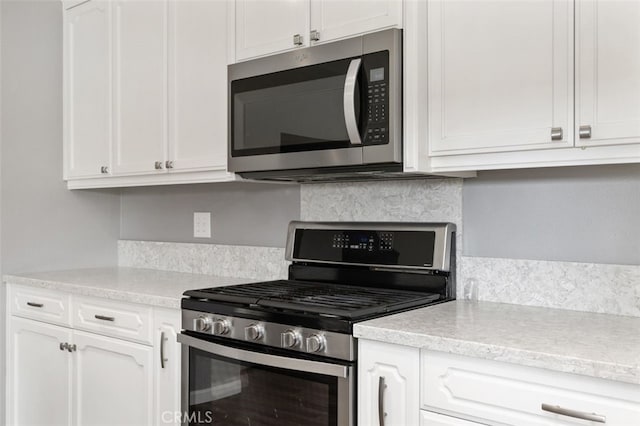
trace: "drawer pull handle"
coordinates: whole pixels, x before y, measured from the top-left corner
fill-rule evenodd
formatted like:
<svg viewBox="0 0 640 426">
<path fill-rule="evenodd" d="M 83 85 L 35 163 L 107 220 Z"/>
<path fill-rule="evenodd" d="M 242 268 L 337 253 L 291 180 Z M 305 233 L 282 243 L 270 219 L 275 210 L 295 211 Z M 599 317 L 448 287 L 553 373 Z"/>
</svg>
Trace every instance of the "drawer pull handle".
<svg viewBox="0 0 640 426">
<path fill-rule="evenodd" d="M 378 406 L 379 426 L 385 426 L 385 420 L 386 414 L 384 410 L 384 391 L 387 386 L 385 383 L 385 378 L 380 375 L 378 383 Z"/>
<path fill-rule="evenodd" d="M 41 308 L 44 306 L 42 303 L 27 302 L 27 305 L 32 307 Z"/>
<path fill-rule="evenodd" d="M 112 322 L 116 320 L 114 319 L 116 318 L 102 315 L 95 315 L 95 318 L 99 320 L 108 321 Z"/>
<path fill-rule="evenodd" d="M 543 403 L 541 406 L 542 410 L 556 414 L 600 423 L 606 423 L 606 416 L 594 413 L 589 413 L 563 408 L 559 406 L 555 405 L 547 404 Z"/>
</svg>

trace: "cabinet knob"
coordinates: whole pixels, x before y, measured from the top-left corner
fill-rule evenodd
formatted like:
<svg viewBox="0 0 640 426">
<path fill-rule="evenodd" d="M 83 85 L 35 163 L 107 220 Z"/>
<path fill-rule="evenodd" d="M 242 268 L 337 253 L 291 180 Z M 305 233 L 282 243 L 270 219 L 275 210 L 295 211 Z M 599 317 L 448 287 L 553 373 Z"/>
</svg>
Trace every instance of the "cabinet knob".
<svg viewBox="0 0 640 426">
<path fill-rule="evenodd" d="M 154 165 L 154 166 L 156 170 L 160 170 L 163 169 L 163 162 L 161 161 L 156 161 Z"/>
<path fill-rule="evenodd" d="M 319 31 L 315 30 L 312 30 L 310 33 L 310 40 L 313 41 L 319 41 L 320 39 L 320 35 Z"/>
<path fill-rule="evenodd" d="M 587 139 L 591 138 L 591 134 L 592 130 L 590 125 L 584 125 L 579 127 L 579 137 L 582 139 Z"/>
<path fill-rule="evenodd" d="M 173 161 L 167 160 L 165 163 L 166 170 L 167 169 L 171 169 L 175 166 L 173 166 Z"/>
<path fill-rule="evenodd" d="M 103 174 L 108 174 L 109 172 L 108 166 L 101 166 L 100 171 Z"/>
<path fill-rule="evenodd" d="M 59 345 L 59 349 L 62 351 L 66 350 L 67 348 L 68 350 L 68 343 L 60 343 Z"/>
<path fill-rule="evenodd" d="M 293 37 L 293 44 L 296 46 L 301 46 L 303 43 L 303 37 L 299 34 L 295 34 Z"/>
<path fill-rule="evenodd" d="M 77 350 L 77 348 L 76 344 L 67 344 L 67 348 L 68 352 L 73 352 Z"/>
<path fill-rule="evenodd" d="M 555 127 L 551 129 L 551 140 L 562 140 L 563 136 L 563 129 L 560 127 Z"/>
</svg>

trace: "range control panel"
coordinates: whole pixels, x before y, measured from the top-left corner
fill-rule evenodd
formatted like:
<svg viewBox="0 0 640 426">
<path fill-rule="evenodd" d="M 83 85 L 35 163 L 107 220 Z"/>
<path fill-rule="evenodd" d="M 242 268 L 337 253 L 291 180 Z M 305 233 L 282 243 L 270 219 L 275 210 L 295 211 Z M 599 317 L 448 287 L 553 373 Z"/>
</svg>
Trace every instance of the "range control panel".
<svg viewBox="0 0 640 426">
<path fill-rule="evenodd" d="M 429 267 L 434 265 L 435 232 L 427 230 L 371 230 L 363 229 L 359 230 L 349 229 L 296 229 L 293 251 L 294 258 L 321 261 L 362 264 L 391 265 L 401 265 L 415 267 Z"/>
</svg>

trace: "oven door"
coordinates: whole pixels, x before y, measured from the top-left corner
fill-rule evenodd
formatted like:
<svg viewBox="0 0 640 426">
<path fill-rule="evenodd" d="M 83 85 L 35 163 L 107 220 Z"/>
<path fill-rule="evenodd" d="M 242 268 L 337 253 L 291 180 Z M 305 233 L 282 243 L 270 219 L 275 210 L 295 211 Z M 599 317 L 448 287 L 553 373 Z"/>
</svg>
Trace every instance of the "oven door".
<svg viewBox="0 0 640 426">
<path fill-rule="evenodd" d="M 246 425 L 275 426 L 299 425 L 318 426 L 355 426 L 355 373 L 353 365 L 344 365 L 257 352 L 225 345 L 180 333 L 178 340 L 183 344 L 182 363 L 182 385 L 183 425 Z"/>
</svg>

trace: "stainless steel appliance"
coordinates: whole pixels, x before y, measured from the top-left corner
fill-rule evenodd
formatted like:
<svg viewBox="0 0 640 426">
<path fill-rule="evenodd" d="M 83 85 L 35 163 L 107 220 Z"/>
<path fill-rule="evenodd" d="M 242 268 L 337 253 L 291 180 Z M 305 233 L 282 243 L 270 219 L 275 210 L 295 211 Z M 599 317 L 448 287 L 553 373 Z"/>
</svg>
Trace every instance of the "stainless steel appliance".
<svg viewBox="0 0 640 426">
<path fill-rule="evenodd" d="M 187 291 L 182 302 L 182 332 L 177 339 L 183 344 L 182 399 L 187 424 L 254 425 L 286 425 L 352 426 L 356 424 L 355 396 L 356 390 L 357 343 L 351 331 L 356 322 L 455 299 L 455 225 L 448 223 L 331 223 L 291 222 L 288 232 L 286 258 L 292 262 L 289 268 L 289 279 Z"/>
<path fill-rule="evenodd" d="M 228 70 L 229 88 L 229 170 L 248 178 L 304 181 L 328 175 L 355 175 L 359 173 L 398 172 L 402 171 L 402 31 L 397 28 L 357 37 L 230 65 Z"/>
</svg>

